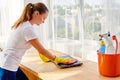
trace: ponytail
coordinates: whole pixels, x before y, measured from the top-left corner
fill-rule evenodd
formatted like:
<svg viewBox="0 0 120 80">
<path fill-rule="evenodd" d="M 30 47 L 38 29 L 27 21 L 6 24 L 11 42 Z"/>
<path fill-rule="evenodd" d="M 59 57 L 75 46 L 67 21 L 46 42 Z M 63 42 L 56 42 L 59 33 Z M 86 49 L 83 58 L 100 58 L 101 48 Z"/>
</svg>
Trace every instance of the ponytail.
<svg viewBox="0 0 120 80">
<path fill-rule="evenodd" d="M 32 10 L 34 5 L 32 3 L 28 3 L 25 7 L 23 11 L 21 16 L 20 17 L 14 24 L 12 27 L 12 29 L 16 29 L 19 25 L 21 23 L 31 19 L 33 11 L 34 10 Z"/>
<path fill-rule="evenodd" d="M 35 11 L 39 11 L 40 14 L 42 14 L 46 12 L 47 11 L 48 11 L 47 7 L 42 3 L 40 3 L 40 2 L 35 4 L 29 3 L 27 4 L 24 9 L 21 16 L 20 17 L 14 24 L 12 27 L 12 29 L 16 29 L 20 24 L 21 23 L 26 22 L 24 21 L 28 21 L 32 19 L 32 15 L 34 12 Z"/>
</svg>

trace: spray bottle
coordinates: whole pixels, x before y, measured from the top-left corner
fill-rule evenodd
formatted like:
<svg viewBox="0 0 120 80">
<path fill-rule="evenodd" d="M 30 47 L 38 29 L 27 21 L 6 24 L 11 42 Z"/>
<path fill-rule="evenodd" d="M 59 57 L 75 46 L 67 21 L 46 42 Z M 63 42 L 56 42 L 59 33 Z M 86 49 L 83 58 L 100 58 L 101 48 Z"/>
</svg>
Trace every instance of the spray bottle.
<svg viewBox="0 0 120 80">
<path fill-rule="evenodd" d="M 106 48 L 104 40 L 100 39 L 100 45 L 99 52 L 101 53 L 105 53 Z"/>
<path fill-rule="evenodd" d="M 106 46 L 106 50 L 105 53 L 108 54 L 114 54 L 115 53 L 115 49 L 113 45 L 112 39 L 110 35 L 110 32 L 106 33 L 98 36 L 101 36 L 105 42 Z"/>
</svg>

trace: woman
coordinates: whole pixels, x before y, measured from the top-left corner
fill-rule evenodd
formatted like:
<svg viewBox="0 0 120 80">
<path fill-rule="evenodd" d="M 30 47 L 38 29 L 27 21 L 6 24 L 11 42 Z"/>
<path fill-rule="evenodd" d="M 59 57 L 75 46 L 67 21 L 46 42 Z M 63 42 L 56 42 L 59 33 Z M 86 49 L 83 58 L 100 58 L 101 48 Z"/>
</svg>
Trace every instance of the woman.
<svg viewBox="0 0 120 80">
<path fill-rule="evenodd" d="M 33 25 L 34 24 L 40 25 L 40 24 L 44 23 L 44 22 L 48 15 L 48 10 L 46 6 L 42 3 L 38 3 L 32 4 L 33 3 L 28 3 L 24 9 L 23 13 L 22 14 L 18 20 L 15 23 L 12 27 L 12 31 L 8 39 L 8 41 L 3 51 L 1 52 L 0 57 L 0 80 L 26 80 L 24 79 L 19 79 L 18 76 L 21 76 L 22 74 L 21 70 L 19 68 L 19 64 L 22 58 L 22 57 L 26 51 L 27 50 L 32 46 L 36 48 L 39 53 L 40 53 L 51 60 L 52 61 L 63 63 L 73 63 L 77 60 L 73 59 L 63 58 L 56 57 L 55 55 L 53 55 L 47 50 L 43 47 L 39 41 L 37 36 L 34 30 Z M 23 76 L 25 77 L 24 74 Z M 17 76 L 17 79 L 16 77 Z"/>
</svg>

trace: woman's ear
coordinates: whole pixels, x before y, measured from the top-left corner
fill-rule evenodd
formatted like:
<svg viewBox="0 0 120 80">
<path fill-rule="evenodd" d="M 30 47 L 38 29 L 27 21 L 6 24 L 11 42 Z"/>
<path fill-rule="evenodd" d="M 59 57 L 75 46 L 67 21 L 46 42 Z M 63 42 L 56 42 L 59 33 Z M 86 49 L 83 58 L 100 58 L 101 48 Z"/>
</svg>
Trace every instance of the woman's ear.
<svg viewBox="0 0 120 80">
<path fill-rule="evenodd" d="M 35 15 L 39 15 L 39 12 L 37 11 L 35 11 Z"/>
</svg>

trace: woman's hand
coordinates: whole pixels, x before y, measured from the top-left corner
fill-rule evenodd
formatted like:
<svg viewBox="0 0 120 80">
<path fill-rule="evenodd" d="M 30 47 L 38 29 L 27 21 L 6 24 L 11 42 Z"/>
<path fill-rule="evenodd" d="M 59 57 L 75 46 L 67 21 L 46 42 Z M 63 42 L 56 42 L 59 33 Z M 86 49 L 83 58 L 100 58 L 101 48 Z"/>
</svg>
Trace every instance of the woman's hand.
<svg viewBox="0 0 120 80">
<path fill-rule="evenodd" d="M 66 64 L 72 64 L 78 61 L 76 60 L 78 59 L 68 58 L 55 57 L 54 62 L 56 62 Z"/>
<path fill-rule="evenodd" d="M 39 55 L 42 61 L 47 62 L 48 62 L 52 61 L 40 53 Z"/>
</svg>

